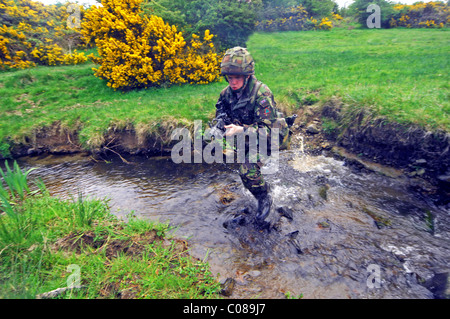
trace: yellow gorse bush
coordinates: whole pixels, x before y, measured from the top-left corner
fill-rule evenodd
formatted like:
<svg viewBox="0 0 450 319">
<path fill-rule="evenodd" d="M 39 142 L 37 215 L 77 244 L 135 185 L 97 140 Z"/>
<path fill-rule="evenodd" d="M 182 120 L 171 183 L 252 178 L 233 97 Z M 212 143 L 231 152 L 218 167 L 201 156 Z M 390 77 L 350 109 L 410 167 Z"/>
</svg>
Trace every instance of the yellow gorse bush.
<svg viewBox="0 0 450 319">
<path fill-rule="evenodd" d="M 22 69 L 35 66 L 34 62 L 28 60 L 25 52 L 23 51 L 31 48 L 31 44 L 26 41 L 26 37 L 22 31 L 17 31 L 12 27 L 8 27 L 4 25 L 0 27 L 0 68 L 20 68 Z"/>
<path fill-rule="evenodd" d="M 337 21 L 339 20 L 343 20 L 343 17 L 339 14 L 332 12 L 332 19 Z"/>
<path fill-rule="evenodd" d="M 450 20 L 450 11 L 449 6 L 445 3 L 437 1 L 433 1 L 426 3 L 417 3 L 410 5 L 397 4 L 393 6 L 396 13 L 390 20 L 390 26 L 394 27 L 421 28 L 437 28 L 435 27 L 443 28 Z"/>
<path fill-rule="evenodd" d="M 62 48 L 62 44 L 68 43 L 70 41 L 74 43 L 80 36 L 77 30 L 69 27 L 67 22 L 69 17 L 68 4 L 59 6 L 53 5 L 46 6 L 39 2 L 28 0 L 0 0 L 0 15 L 7 18 L 3 20 L 6 24 L 0 25 L 0 69 L 11 68 L 27 68 L 35 66 L 36 64 L 45 65 L 76 64 L 82 63 L 87 61 L 87 57 L 82 53 L 77 53 L 76 49 L 72 54 L 69 46 L 69 54 Z M 79 6 L 80 16 L 84 11 L 83 7 Z"/>
<path fill-rule="evenodd" d="M 323 30 L 329 30 L 333 27 L 332 22 L 329 18 L 325 17 L 324 17 L 318 25 L 317 28 Z"/>
<path fill-rule="evenodd" d="M 93 6 L 86 12 L 85 19 L 82 24 L 82 33 L 87 43 L 95 43 L 100 57 L 89 56 L 96 63 L 101 65 L 97 68 L 93 68 L 95 76 L 105 79 L 109 87 L 116 89 L 124 89 L 155 86 L 167 83 L 194 83 L 205 84 L 216 80 L 220 77 L 219 57 L 214 51 L 214 46 L 211 40 L 213 36 L 207 29 L 202 39 L 194 34 L 189 46 L 177 28 L 166 23 L 158 16 L 145 16 L 140 7 L 141 0 L 102 0 L 102 7 Z"/>
<path fill-rule="evenodd" d="M 70 54 L 64 54 L 62 48 L 55 44 L 48 45 L 40 45 L 30 52 L 35 61 L 39 61 L 39 64 L 48 66 L 57 65 L 69 64 L 73 65 L 83 63 L 87 61 L 87 57 L 82 53 L 77 53 L 77 50 Z"/>
<path fill-rule="evenodd" d="M 288 31 L 311 30 L 331 30 L 333 27 L 333 21 L 335 22 L 344 19 L 338 14 L 332 13 L 330 19 L 328 16 L 321 19 L 317 19 L 310 15 L 301 4 L 296 6 L 288 8 L 279 8 L 278 6 L 279 17 L 274 20 L 272 19 L 257 21 L 255 25 L 257 31 Z"/>
</svg>

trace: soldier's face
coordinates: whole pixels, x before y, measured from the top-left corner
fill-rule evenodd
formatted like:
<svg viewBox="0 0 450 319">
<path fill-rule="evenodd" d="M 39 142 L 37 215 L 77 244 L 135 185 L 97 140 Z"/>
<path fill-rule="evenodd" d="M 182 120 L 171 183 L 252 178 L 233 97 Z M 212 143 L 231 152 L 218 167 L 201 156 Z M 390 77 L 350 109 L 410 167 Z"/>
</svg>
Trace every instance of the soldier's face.
<svg viewBox="0 0 450 319">
<path fill-rule="evenodd" d="M 243 87 L 245 81 L 245 77 L 247 76 L 241 75 L 228 75 L 227 78 L 230 86 L 233 91 L 238 90 Z"/>
</svg>

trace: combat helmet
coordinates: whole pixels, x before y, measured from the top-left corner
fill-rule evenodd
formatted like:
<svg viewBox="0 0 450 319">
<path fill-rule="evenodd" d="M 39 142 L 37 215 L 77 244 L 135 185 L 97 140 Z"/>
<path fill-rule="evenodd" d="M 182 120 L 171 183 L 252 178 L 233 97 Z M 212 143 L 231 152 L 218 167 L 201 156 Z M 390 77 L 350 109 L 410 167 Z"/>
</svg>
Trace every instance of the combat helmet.
<svg viewBox="0 0 450 319">
<path fill-rule="evenodd" d="M 222 60 L 221 67 L 221 74 L 225 76 L 226 75 L 254 75 L 254 61 L 247 49 L 238 46 L 227 50 Z"/>
</svg>

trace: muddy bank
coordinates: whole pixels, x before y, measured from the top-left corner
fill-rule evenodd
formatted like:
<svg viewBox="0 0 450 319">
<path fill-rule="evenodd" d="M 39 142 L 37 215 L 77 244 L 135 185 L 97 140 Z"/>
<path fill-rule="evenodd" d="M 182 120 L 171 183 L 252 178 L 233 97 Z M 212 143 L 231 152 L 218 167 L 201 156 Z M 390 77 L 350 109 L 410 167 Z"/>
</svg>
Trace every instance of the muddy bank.
<svg viewBox="0 0 450 319">
<path fill-rule="evenodd" d="M 435 195 L 438 201 L 448 204 L 450 191 L 450 133 L 441 130 L 429 131 L 416 125 L 406 125 L 388 121 L 381 117 L 375 117 L 363 109 L 353 112 L 344 112 L 342 102 L 336 98 L 319 107 L 304 107 L 297 112 L 298 118 L 293 126 L 294 136 L 293 147 L 300 147 L 301 142 L 307 152 L 314 155 L 325 154 L 345 160 L 347 164 L 357 166 L 363 169 L 379 171 L 384 174 L 405 175 L 416 180 L 417 189 L 427 195 Z M 36 130 L 32 135 L 13 145 L 10 150 L 12 157 L 46 154 L 70 154 L 84 152 L 99 158 L 108 153 L 113 153 L 125 160 L 126 155 L 140 155 L 153 156 L 170 155 L 171 147 L 179 141 L 170 139 L 170 134 L 175 127 L 172 125 L 162 126 L 152 134 L 141 134 L 132 127 L 121 129 L 111 128 L 96 142 L 97 146 L 83 146 L 80 141 L 78 129 L 70 130 L 61 126 L 58 121 L 49 127 Z"/>
<path fill-rule="evenodd" d="M 61 126 L 60 122 L 56 122 L 51 126 L 38 129 L 34 131 L 31 135 L 24 138 L 19 142 L 13 143 L 10 151 L 12 158 L 45 154 L 64 155 L 79 153 L 100 156 L 109 152 L 119 155 L 142 155 L 157 156 L 170 154 L 170 150 L 174 143 L 170 139 L 170 131 L 162 128 L 151 134 L 138 134 L 134 128 L 130 128 L 121 129 L 111 128 L 92 145 L 88 142 L 85 146 L 80 140 L 79 129 L 73 129 L 71 130 Z"/>
<path fill-rule="evenodd" d="M 39 155 L 45 153 L 53 154 L 57 155 L 62 154 L 72 154 L 82 152 L 84 151 L 79 141 L 78 130 L 70 130 L 66 128 L 63 128 L 59 122 L 55 122 L 51 127 L 45 127 L 34 130 L 34 132 L 28 136 L 25 136 L 21 141 L 15 142 L 10 142 L 11 146 L 10 151 L 12 157 L 15 158 L 30 155 Z M 1 154 L 0 158 L 3 158 Z"/>
<path fill-rule="evenodd" d="M 353 112 L 343 112 L 344 107 L 340 100 L 336 99 L 330 101 L 319 108 L 306 108 L 299 112 L 299 119 L 295 127 L 296 132 L 303 135 L 303 143 L 307 152 L 319 154 L 326 153 L 345 160 L 347 164 L 377 172 L 393 177 L 404 175 L 414 180 L 417 190 L 427 195 L 435 196 L 437 200 L 444 204 L 448 204 L 450 196 L 450 133 L 441 130 L 429 131 L 416 125 L 407 125 L 389 121 L 383 117 L 376 117 L 364 109 Z"/>
</svg>

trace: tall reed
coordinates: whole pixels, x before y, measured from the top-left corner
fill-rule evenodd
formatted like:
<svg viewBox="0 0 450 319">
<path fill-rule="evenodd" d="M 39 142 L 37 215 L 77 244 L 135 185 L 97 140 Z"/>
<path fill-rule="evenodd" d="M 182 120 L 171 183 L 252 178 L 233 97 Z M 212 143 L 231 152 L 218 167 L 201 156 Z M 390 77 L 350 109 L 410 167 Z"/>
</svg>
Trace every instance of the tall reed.
<svg viewBox="0 0 450 319">
<path fill-rule="evenodd" d="M 27 193 L 31 192 L 30 191 L 27 180 L 29 173 L 37 168 L 31 168 L 24 172 L 20 168 L 17 162 L 18 161 L 14 161 L 12 170 L 10 167 L 7 160 L 5 162 L 5 172 L 0 167 L 0 173 L 4 181 L 9 189 L 9 193 L 12 199 L 16 199 L 17 196 L 19 200 L 23 200 Z M 7 190 L 1 184 L 0 189 L 0 193 L 7 196 Z"/>
<path fill-rule="evenodd" d="M 31 193 L 28 183 L 28 176 L 35 168 L 28 169 L 27 171 L 23 172 L 16 161 L 14 161 L 12 170 L 7 161 L 5 161 L 5 171 L 0 167 L 0 174 L 2 178 L 0 182 L 0 241 L 4 243 L 16 244 L 23 243 L 32 228 L 33 222 L 33 217 L 30 211 L 21 211 L 18 204 L 23 201 L 26 196 Z"/>
</svg>

